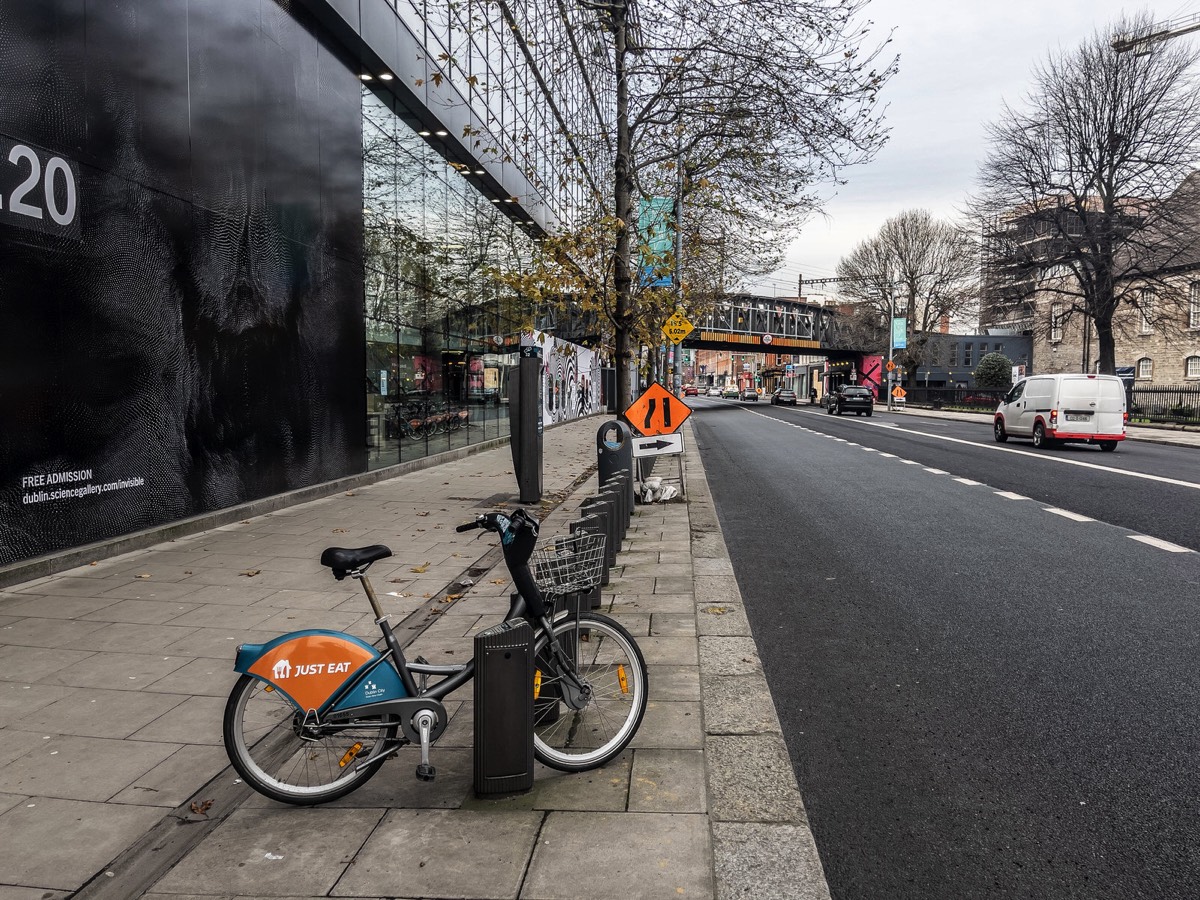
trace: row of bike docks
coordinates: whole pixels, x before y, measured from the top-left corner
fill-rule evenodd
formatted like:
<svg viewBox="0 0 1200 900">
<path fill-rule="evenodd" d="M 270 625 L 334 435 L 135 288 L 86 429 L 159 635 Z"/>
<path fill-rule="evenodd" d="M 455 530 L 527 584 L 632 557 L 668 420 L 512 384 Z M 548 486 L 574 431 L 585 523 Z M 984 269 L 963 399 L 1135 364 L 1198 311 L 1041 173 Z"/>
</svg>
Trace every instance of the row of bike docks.
<svg viewBox="0 0 1200 900">
<path fill-rule="evenodd" d="M 476 672 L 473 769 L 475 793 L 480 796 L 518 793 L 532 789 L 534 777 L 533 722 L 544 720 L 550 707 L 562 702 L 558 697 L 539 690 L 537 661 L 533 649 L 533 629 L 526 623 L 505 622 L 479 633 L 475 639 Z M 602 607 L 601 588 L 608 585 L 631 522 L 635 500 L 632 446 L 627 425 L 607 422 L 598 435 L 598 492 L 579 503 L 578 518 L 569 523 L 568 535 L 553 539 L 533 555 L 535 578 L 547 601 L 554 603 L 554 614 L 574 617 Z M 614 444 L 611 427 L 623 428 L 623 439 Z M 585 639 L 588 629 L 578 630 L 579 639 Z"/>
</svg>

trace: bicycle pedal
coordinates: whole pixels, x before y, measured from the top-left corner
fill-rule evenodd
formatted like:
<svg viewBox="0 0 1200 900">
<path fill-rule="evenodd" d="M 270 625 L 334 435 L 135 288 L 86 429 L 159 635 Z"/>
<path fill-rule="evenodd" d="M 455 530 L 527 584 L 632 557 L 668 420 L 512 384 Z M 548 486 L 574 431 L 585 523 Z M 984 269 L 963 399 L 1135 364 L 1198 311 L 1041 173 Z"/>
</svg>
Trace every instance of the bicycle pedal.
<svg viewBox="0 0 1200 900">
<path fill-rule="evenodd" d="M 430 782 L 434 781 L 436 777 L 436 769 L 433 765 L 421 763 L 416 766 L 416 777 L 420 780 Z"/>
</svg>

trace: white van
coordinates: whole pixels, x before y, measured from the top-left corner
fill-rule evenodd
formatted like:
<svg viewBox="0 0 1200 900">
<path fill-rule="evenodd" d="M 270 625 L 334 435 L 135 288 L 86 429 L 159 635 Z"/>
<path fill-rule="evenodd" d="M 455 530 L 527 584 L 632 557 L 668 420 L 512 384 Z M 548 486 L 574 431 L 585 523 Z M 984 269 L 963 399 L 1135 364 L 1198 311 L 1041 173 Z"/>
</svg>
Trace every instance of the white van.
<svg viewBox="0 0 1200 900">
<path fill-rule="evenodd" d="M 1059 442 L 1081 442 L 1099 445 L 1103 451 L 1114 451 L 1119 441 L 1125 440 L 1127 419 L 1125 390 L 1122 380 L 1116 376 L 1088 374 L 1054 374 L 1028 377 L 1015 384 L 1000 403 L 994 415 L 994 433 L 996 441 L 1003 442 L 1010 437 L 1032 438 L 1035 447 L 1048 448 Z"/>
</svg>

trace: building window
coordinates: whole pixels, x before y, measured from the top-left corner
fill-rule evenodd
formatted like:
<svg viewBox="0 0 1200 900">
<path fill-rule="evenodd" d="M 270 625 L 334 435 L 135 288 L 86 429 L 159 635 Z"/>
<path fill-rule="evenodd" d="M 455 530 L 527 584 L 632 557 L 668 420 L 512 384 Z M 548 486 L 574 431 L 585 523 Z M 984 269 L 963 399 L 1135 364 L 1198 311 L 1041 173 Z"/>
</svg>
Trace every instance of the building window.
<svg viewBox="0 0 1200 900">
<path fill-rule="evenodd" d="M 1140 323 L 1139 332 L 1142 334 L 1149 334 L 1153 332 L 1154 305 L 1153 297 L 1153 293 L 1148 290 L 1142 290 L 1139 301 L 1140 317 Z"/>
<path fill-rule="evenodd" d="M 988 352 L 988 343 L 982 343 L 979 347 L 979 358 L 982 359 Z"/>
<path fill-rule="evenodd" d="M 959 365 L 959 345 L 956 343 L 950 343 L 950 355 L 949 366 L 954 367 Z"/>
<path fill-rule="evenodd" d="M 1136 376 L 1138 380 L 1151 380 L 1153 377 L 1153 362 L 1151 358 L 1145 357 L 1138 360 L 1137 365 L 1137 374 Z"/>
<path fill-rule="evenodd" d="M 1003 355 L 1004 353 L 1004 344 L 997 344 L 995 348 L 995 353 Z"/>
<path fill-rule="evenodd" d="M 1056 302 L 1051 305 L 1050 342 L 1062 342 L 1062 336 L 1063 303 Z"/>
<path fill-rule="evenodd" d="M 973 344 L 968 343 L 964 344 L 963 361 L 964 366 L 969 367 L 973 365 Z"/>
<path fill-rule="evenodd" d="M 1184 367 L 1185 373 L 1185 377 L 1189 379 L 1200 379 L 1200 356 L 1191 356 L 1186 359 Z"/>
<path fill-rule="evenodd" d="M 1200 329 L 1200 282 L 1193 282 L 1190 287 L 1190 292 L 1188 312 L 1188 328 Z"/>
</svg>

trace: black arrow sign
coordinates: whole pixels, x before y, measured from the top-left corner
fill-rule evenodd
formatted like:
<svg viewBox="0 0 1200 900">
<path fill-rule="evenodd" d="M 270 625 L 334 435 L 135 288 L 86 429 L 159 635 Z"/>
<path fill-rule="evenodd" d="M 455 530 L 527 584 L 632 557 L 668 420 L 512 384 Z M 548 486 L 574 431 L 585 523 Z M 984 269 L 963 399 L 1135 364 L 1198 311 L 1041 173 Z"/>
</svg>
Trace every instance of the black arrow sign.
<svg viewBox="0 0 1200 900">
<path fill-rule="evenodd" d="M 672 441 L 659 439 L 651 443 L 642 443 L 638 445 L 647 448 L 659 449 L 665 447 L 673 446 L 674 442 Z"/>
</svg>

